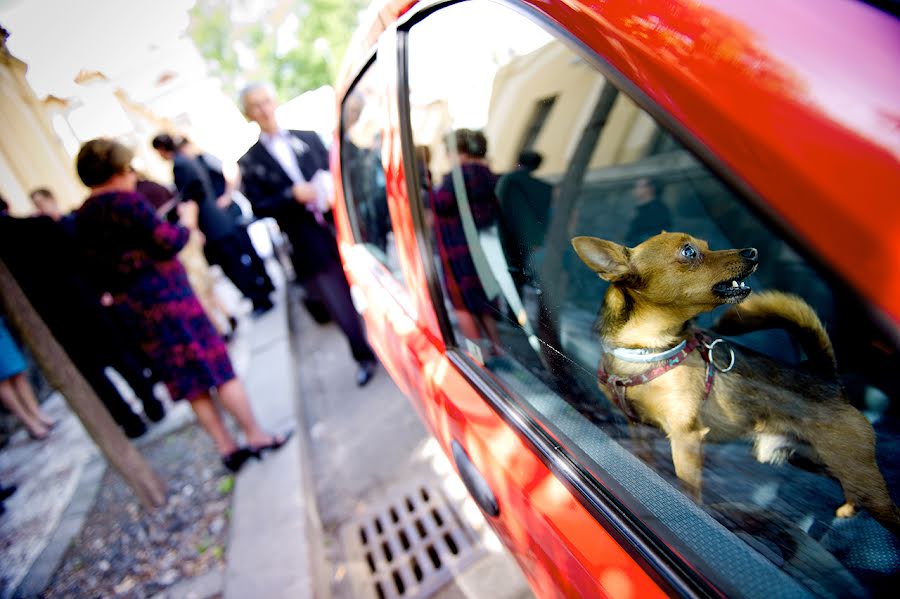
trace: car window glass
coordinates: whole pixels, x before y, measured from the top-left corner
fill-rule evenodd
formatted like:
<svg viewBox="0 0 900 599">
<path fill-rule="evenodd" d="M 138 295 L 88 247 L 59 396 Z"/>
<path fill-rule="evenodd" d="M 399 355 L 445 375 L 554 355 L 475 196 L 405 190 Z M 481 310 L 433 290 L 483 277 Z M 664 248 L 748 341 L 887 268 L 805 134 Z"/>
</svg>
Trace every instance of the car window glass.
<svg viewBox="0 0 900 599">
<path fill-rule="evenodd" d="M 347 200 L 355 236 L 402 283 L 402 276 L 397 255 L 387 202 L 385 175 L 381 160 L 382 134 L 386 120 L 384 94 L 377 64 L 373 63 L 369 66 L 347 94 L 342 105 L 341 122 L 341 163 L 344 192 Z"/>
<path fill-rule="evenodd" d="M 523 15 L 493 3 L 471 0 L 440 9 L 410 27 L 408 47 L 410 117 L 429 246 L 456 348 L 482 368 L 485 378 L 561 442 L 562 448 L 671 553 L 729 595 L 855 596 L 882 592 L 900 569 L 897 512 L 889 495 L 900 496 L 896 385 L 897 348 L 871 324 L 868 308 L 843 288 L 830 284 L 705 165 L 585 59 Z"/>
</svg>

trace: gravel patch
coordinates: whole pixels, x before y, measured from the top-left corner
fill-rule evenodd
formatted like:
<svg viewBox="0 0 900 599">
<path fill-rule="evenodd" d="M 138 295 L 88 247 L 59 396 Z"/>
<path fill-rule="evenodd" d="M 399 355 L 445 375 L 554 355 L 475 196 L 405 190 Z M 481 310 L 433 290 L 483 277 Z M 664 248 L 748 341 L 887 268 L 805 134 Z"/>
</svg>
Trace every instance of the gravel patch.
<svg viewBox="0 0 900 599">
<path fill-rule="evenodd" d="M 68 549 L 61 565 L 42 594 L 43 597 L 152 597 L 174 586 L 182 589 L 191 580 L 224 568 L 234 479 L 223 468 L 211 442 L 198 426 L 188 426 L 142 448 L 141 452 L 167 485 L 167 501 L 165 506 L 152 512 L 145 512 L 120 476 L 110 469 L 105 474 L 95 502 L 79 534 Z"/>
</svg>

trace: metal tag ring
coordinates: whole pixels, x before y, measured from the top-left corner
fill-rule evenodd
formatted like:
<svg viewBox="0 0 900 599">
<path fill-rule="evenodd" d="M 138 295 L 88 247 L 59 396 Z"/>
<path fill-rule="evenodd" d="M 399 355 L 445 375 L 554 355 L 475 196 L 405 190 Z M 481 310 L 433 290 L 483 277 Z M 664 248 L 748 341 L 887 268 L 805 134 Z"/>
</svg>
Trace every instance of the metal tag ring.
<svg viewBox="0 0 900 599">
<path fill-rule="evenodd" d="M 724 368 L 720 367 L 714 360 L 714 349 L 717 344 L 722 343 L 726 343 L 724 339 L 718 338 L 708 345 L 707 345 L 710 363 L 718 370 L 723 373 L 730 371 L 733 367 L 735 363 L 735 354 L 733 349 L 729 346 L 725 346 L 729 352 L 730 360 L 728 366 Z"/>
</svg>

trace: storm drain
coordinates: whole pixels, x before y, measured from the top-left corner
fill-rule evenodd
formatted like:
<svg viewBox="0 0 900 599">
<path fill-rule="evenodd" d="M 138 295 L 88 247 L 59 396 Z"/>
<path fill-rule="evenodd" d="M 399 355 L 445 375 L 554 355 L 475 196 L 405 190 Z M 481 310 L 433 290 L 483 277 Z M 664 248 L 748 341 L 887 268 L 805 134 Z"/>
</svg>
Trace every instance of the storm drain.
<svg viewBox="0 0 900 599">
<path fill-rule="evenodd" d="M 354 585 L 360 597 L 417 599 L 427 597 L 452 579 L 454 574 L 462 571 L 482 553 L 477 534 L 464 524 L 440 491 L 424 483 L 418 483 L 396 493 L 363 516 L 346 525 L 341 532 Z"/>
</svg>

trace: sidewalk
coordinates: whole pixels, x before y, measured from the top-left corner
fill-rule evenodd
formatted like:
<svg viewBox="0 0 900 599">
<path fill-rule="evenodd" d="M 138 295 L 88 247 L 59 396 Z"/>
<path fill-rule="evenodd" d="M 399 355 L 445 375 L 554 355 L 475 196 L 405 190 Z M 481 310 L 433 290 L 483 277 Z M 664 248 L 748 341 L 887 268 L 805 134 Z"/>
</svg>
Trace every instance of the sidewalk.
<svg viewBox="0 0 900 599">
<path fill-rule="evenodd" d="M 274 310 L 255 322 L 247 351 L 250 362 L 246 369 L 241 369 L 256 414 L 264 428 L 273 432 L 295 431 L 287 445 L 260 461 L 253 461 L 244 467 L 237 477 L 232 507 L 232 518 L 224 586 L 224 599 L 242 599 L 248 597 L 285 598 L 316 597 L 313 561 L 316 549 L 320 544 L 314 500 L 309 487 L 310 473 L 305 450 L 304 432 L 297 414 L 298 407 L 294 363 L 291 351 L 291 332 L 288 325 L 287 306 L 291 289 L 287 289 Z"/>
</svg>

